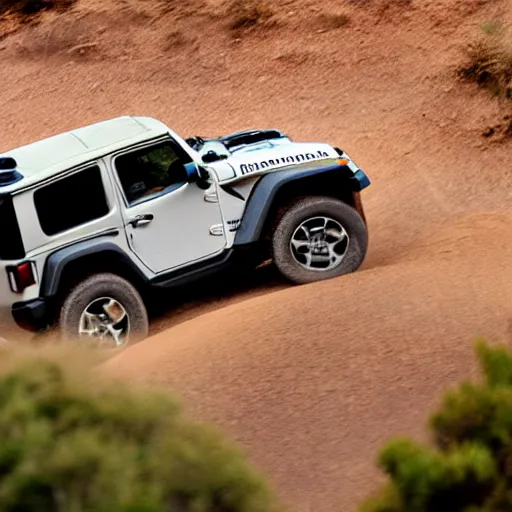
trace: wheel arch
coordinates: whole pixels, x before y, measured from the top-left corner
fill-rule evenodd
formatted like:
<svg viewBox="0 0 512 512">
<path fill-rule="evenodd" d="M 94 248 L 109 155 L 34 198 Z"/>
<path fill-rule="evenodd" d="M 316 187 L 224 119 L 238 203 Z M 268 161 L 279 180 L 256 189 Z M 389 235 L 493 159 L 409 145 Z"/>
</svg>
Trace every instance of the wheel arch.
<svg viewBox="0 0 512 512">
<path fill-rule="evenodd" d="M 147 279 L 140 269 L 134 264 L 122 248 L 110 241 L 100 239 L 96 240 L 86 240 L 58 250 L 49 255 L 45 263 L 42 278 L 40 295 L 54 303 L 58 303 L 64 293 L 81 280 L 94 273 L 101 272 L 111 272 L 130 281 L 140 292 L 144 289 Z"/>
<path fill-rule="evenodd" d="M 332 197 L 339 199 L 357 210 L 366 223 L 366 220 L 360 196 L 361 189 L 359 180 L 354 178 L 351 172 L 344 172 L 344 168 L 335 165 L 328 167 L 302 170 L 298 171 L 294 169 L 268 174 L 261 178 L 252 191 L 247 203 L 240 227 L 235 237 L 234 245 L 245 245 L 263 240 L 270 231 L 280 215 L 280 212 L 297 199 L 304 196 L 320 195 Z"/>
</svg>

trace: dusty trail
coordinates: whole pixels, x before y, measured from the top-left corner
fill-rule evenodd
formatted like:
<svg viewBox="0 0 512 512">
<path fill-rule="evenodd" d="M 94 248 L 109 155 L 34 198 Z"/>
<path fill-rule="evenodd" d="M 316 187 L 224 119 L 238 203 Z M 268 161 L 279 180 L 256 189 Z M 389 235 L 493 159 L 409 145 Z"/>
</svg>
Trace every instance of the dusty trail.
<svg viewBox="0 0 512 512">
<path fill-rule="evenodd" d="M 179 390 L 193 414 L 224 426 L 271 476 L 284 500 L 297 512 L 349 511 L 378 481 L 373 464 L 377 449 L 388 436 L 403 433 L 424 437 L 424 421 L 443 388 L 473 373 L 472 341 L 476 335 L 510 340 L 509 321 L 512 316 L 512 240 L 510 143 L 498 145 L 482 138 L 481 133 L 499 112 L 484 92 L 454 81 L 453 68 L 460 60 L 460 49 L 481 21 L 494 17 L 507 3 L 499 0 L 484 5 L 479 1 L 437 0 L 407 7 L 398 2 L 342 3 L 351 21 L 346 27 L 319 32 L 318 14 L 340 11 L 339 3 L 292 0 L 281 7 L 279 25 L 233 38 L 218 19 L 193 14 L 177 21 L 171 16 L 137 16 L 137 9 L 150 9 L 131 2 L 103 4 L 82 0 L 75 15 L 64 15 L 5 40 L 0 55 L 8 69 L 0 95 L 4 131 L 0 149 L 108 117 L 129 113 L 157 116 L 182 134 L 218 134 L 254 126 L 281 128 L 296 139 L 325 140 L 341 146 L 369 173 L 374 183 L 363 196 L 370 226 L 370 252 L 361 271 L 337 280 L 292 289 L 267 268 L 239 282 L 197 292 L 187 298 L 175 297 L 151 327 L 155 336 L 112 359 L 104 367 L 106 374 Z M 95 41 L 92 54 L 78 59 L 72 51 L 77 42 Z M 185 42 L 168 45 L 177 26 Z"/>
</svg>

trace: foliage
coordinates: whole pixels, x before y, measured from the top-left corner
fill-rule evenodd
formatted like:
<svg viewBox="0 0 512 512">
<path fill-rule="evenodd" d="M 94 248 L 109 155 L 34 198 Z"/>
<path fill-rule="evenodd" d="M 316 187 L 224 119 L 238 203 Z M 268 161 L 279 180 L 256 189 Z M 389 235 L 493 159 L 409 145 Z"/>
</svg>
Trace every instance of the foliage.
<svg viewBox="0 0 512 512">
<path fill-rule="evenodd" d="M 73 5 L 75 0 L 0 0 L 0 14 L 8 13 L 9 12 L 28 16 L 33 15 L 45 10 L 55 9 L 56 10 L 63 10 L 67 9 Z"/>
<path fill-rule="evenodd" d="M 457 389 L 447 392 L 440 408 L 430 419 L 435 446 L 431 448 L 407 439 L 394 439 L 380 452 L 379 465 L 389 478 L 388 483 L 374 496 L 364 503 L 359 510 L 367 512 L 499 512 L 512 509 L 512 352 L 503 347 L 488 345 L 481 341 L 477 345 L 477 354 L 484 377 L 482 383 L 462 382 Z"/>
<path fill-rule="evenodd" d="M 482 38 L 469 46 L 467 50 L 469 61 L 459 70 L 462 77 L 476 81 L 480 85 L 488 89 L 495 95 L 501 98 L 512 99 L 512 27 L 497 20 L 492 20 L 487 22 L 482 26 L 483 34 Z"/>
<path fill-rule="evenodd" d="M 81 372 L 53 358 L 20 358 L 1 373 L 0 381 L 0 510 L 22 512 L 120 512 L 260 512 L 272 510 L 273 498 L 260 476 L 250 468 L 244 456 L 211 427 L 184 418 L 176 402 L 167 395 L 131 390 L 117 382 L 103 381 L 92 373 Z"/>
<path fill-rule="evenodd" d="M 265 22 L 271 19 L 274 14 L 274 10 L 270 3 L 265 0 L 227 0 L 225 7 L 225 15 L 229 21 L 228 22 L 229 28 L 233 30 L 246 29 Z"/>
</svg>

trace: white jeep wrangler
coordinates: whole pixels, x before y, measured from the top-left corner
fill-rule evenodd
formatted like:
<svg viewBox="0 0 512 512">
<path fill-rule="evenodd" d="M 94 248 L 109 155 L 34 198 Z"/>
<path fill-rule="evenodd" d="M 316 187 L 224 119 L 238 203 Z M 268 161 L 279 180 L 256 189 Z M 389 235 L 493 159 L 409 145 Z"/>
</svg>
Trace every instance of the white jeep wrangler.
<svg viewBox="0 0 512 512">
<path fill-rule="evenodd" d="M 293 283 L 308 283 L 353 272 L 360 266 L 367 252 L 367 227 L 359 192 L 371 183 L 367 176 L 342 150 L 323 143 L 296 143 L 278 130 L 251 130 L 211 139 L 196 137 L 184 139 L 154 118 L 123 116 L 50 137 L 4 153 L 0 159 L 0 333 L 7 337 L 14 332 L 55 330 L 66 339 L 93 337 L 116 346 L 140 340 L 148 335 L 148 315 L 143 297 L 152 290 L 165 289 L 192 282 L 234 264 L 254 268 L 270 258 L 283 275 Z"/>
</svg>

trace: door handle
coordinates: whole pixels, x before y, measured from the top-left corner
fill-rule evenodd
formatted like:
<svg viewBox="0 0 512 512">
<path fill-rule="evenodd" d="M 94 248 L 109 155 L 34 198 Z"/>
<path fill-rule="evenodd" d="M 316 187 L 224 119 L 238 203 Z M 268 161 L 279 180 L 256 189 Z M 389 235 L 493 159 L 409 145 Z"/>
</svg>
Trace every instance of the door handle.
<svg viewBox="0 0 512 512">
<path fill-rule="evenodd" d="M 149 224 L 152 220 L 153 220 L 154 216 L 153 214 L 140 214 L 129 220 L 128 222 L 133 228 Z"/>
</svg>

